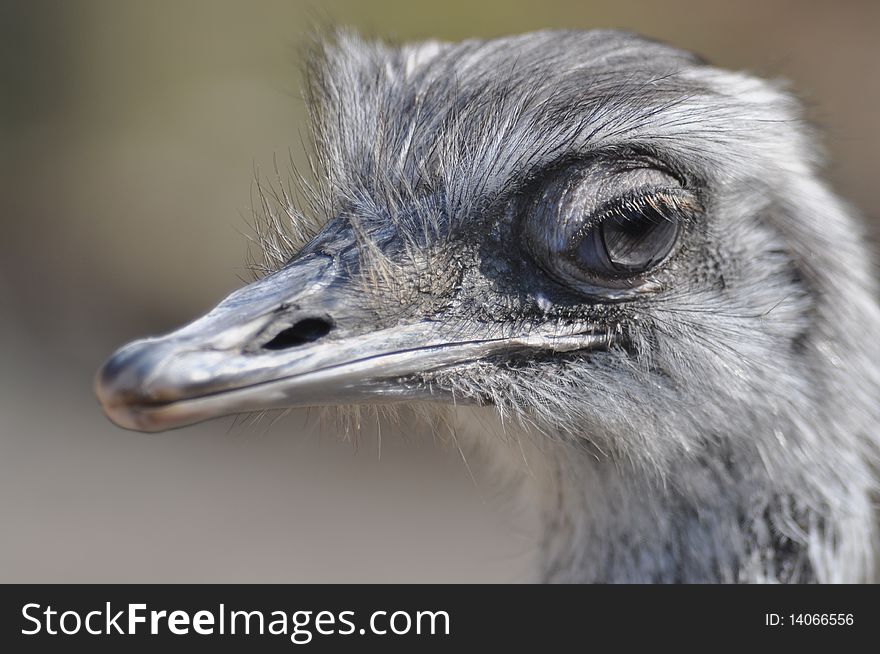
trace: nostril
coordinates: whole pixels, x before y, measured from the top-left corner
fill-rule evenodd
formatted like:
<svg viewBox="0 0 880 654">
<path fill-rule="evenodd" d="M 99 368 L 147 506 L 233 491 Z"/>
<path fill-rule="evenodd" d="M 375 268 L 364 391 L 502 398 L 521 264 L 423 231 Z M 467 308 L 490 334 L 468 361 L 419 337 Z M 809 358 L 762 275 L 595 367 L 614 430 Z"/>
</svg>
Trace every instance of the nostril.
<svg viewBox="0 0 880 654">
<path fill-rule="evenodd" d="M 330 321 L 320 318 L 306 318 L 283 330 L 266 343 L 262 347 L 269 350 L 280 350 L 298 346 L 318 340 L 330 332 L 333 326 Z"/>
</svg>

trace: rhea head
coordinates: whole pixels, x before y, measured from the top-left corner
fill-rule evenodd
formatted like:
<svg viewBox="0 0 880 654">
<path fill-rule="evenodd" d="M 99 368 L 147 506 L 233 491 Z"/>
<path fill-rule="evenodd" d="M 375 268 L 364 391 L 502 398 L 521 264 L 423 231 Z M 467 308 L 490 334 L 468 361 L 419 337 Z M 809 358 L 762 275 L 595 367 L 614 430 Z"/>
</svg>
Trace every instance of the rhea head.
<svg viewBox="0 0 880 654">
<path fill-rule="evenodd" d="M 540 432 L 580 437 L 615 455 L 660 463 L 709 437 L 747 429 L 755 421 L 783 414 L 806 377 L 816 308 L 809 284 L 818 243 L 853 240 L 843 228 L 791 217 L 824 192 L 812 180 L 812 158 L 790 97 L 764 81 L 713 68 L 685 51 L 619 32 L 544 32 L 492 41 L 423 44 L 392 48 L 344 34 L 322 48 L 310 65 L 308 94 L 313 123 L 317 186 L 309 212 L 323 226 L 264 277 L 232 294 L 206 315 L 169 335 L 137 341 L 118 350 L 99 372 L 96 389 L 107 416 L 122 427 L 150 432 L 179 427 L 214 417 L 271 408 L 422 401 L 489 405 L 513 413 Z"/>
</svg>

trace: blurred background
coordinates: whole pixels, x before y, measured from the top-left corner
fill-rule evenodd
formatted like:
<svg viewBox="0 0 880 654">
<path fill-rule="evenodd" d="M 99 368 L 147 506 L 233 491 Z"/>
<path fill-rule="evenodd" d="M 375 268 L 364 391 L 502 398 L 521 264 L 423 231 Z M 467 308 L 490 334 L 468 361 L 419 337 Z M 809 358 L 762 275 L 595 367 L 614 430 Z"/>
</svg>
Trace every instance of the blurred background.
<svg viewBox="0 0 880 654">
<path fill-rule="evenodd" d="M 239 426 L 228 419 L 156 436 L 117 430 L 104 419 L 90 389 L 95 369 L 117 346 L 136 337 L 166 331 L 195 317 L 241 283 L 254 172 L 270 175 L 273 157 L 301 159 L 301 134 L 307 130 L 300 90 L 299 47 L 315 24 L 348 24 L 368 35 L 403 40 L 487 37 L 550 27 L 623 27 L 694 50 L 718 65 L 790 80 L 823 132 L 830 159 L 828 178 L 865 214 L 874 243 L 880 234 L 880 198 L 875 194 L 880 134 L 877 117 L 880 100 L 880 4 L 872 0 L 842 2 L 750 1 L 614 1 L 346 2 L 129 0 L 59 2 L 0 0 L 0 443 L 0 581 L 528 581 L 534 543 L 528 521 L 513 511 L 478 469 L 472 479 L 456 452 L 405 435 L 383 433 L 382 453 L 368 436 L 357 448 L 341 439 L 320 438 L 305 414 L 296 412 L 272 425 Z"/>
</svg>

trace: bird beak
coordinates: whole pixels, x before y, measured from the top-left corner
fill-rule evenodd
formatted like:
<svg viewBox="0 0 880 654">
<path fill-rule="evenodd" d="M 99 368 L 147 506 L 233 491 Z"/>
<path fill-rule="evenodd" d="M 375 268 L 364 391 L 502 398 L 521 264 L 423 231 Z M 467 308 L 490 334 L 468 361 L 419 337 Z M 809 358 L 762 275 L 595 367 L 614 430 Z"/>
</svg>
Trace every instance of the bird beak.
<svg viewBox="0 0 880 654">
<path fill-rule="evenodd" d="M 158 431 L 184 426 L 218 416 L 266 409 L 356 403 L 383 403 L 416 399 L 453 400 L 422 383 L 414 383 L 413 375 L 465 363 L 503 352 L 539 347 L 559 350 L 583 347 L 591 335 L 494 336 L 475 327 L 471 334 L 458 323 L 454 332 L 441 321 L 415 319 L 388 326 L 372 326 L 363 318 L 370 313 L 357 306 L 357 297 L 362 294 L 341 265 L 326 255 L 310 254 L 253 284 L 234 292 L 204 317 L 166 336 L 136 341 L 119 349 L 96 374 L 96 393 L 108 417 L 120 427 L 143 431 Z"/>
</svg>

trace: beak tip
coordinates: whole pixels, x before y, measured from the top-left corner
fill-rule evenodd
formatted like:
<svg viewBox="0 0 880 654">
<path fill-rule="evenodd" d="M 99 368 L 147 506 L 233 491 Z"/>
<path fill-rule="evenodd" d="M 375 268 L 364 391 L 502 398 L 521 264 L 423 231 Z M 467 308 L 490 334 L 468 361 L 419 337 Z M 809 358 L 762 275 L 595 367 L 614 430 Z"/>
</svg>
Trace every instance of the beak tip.
<svg viewBox="0 0 880 654">
<path fill-rule="evenodd" d="M 133 366 L 141 349 L 137 341 L 118 350 L 98 369 L 94 379 L 94 393 L 104 413 L 111 422 L 124 429 L 145 432 L 160 431 L 166 427 L 151 417 L 152 411 L 138 409 L 139 400 L 142 400 L 143 370 L 138 371 L 138 366 Z"/>
<path fill-rule="evenodd" d="M 100 377 L 96 381 L 96 393 L 98 401 L 105 416 L 117 427 L 131 431 L 150 433 L 163 431 L 188 424 L 174 421 L 167 415 L 168 411 L 167 407 L 157 408 L 139 406 L 135 403 L 107 394 L 102 387 Z"/>
</svg>

